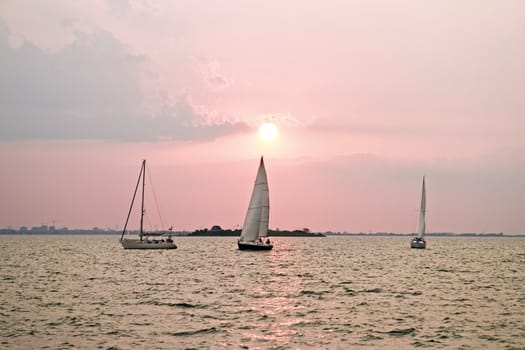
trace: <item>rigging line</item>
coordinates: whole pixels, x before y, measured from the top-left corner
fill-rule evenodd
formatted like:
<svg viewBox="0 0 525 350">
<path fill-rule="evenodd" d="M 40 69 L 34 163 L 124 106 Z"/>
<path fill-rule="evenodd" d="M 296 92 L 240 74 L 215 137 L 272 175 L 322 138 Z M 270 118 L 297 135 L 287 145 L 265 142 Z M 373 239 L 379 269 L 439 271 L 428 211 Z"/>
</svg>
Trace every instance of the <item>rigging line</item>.
<svg viewBox="0 0 525 350">
<path fill-rule="evenodd" d="M 154 187 L 152 181 L 151 171 L 148 170 L 148 179 L 152 190 L 153 196 L 155 203 L 158 215 L 160 220 L 162 230 L 166 228 L 162 217 L 160 211 L 157 198 Z"/>
<path fill-rule="evenodd" d="M 145 224 L 147 230 L 151 232 L 152 230 L 153 232 L 153 226 L 148 214 L 148 213 L 145 209 L 144 216 L 146 222 L 146 226 Z"/>
</svg>

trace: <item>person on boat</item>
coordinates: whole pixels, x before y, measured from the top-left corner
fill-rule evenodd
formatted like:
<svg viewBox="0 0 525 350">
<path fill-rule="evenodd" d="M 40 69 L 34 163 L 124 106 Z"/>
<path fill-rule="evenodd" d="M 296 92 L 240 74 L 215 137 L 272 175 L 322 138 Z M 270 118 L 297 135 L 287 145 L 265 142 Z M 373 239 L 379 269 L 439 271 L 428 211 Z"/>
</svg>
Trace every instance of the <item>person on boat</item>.
<svg viewBox="0 0 525 350">
<path fill-rule="evenodd" d="M 258 243 L 263 243 L 262 239 L 261 238 L 260 236 L 258 240 L 260 242 Z"/>
<path fill-rule="evenodd" d="M 269 245 L 270 244 L 270 240 L 271 239 L 267 238 L 266 243 L 267 244 Z"/>
</svg>

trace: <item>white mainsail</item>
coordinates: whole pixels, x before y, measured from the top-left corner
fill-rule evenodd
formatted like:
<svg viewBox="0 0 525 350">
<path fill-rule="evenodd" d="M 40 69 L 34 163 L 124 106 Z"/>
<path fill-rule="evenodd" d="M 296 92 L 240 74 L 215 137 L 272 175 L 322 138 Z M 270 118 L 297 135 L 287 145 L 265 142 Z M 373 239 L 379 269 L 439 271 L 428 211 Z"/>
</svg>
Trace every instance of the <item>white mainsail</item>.
<svg viewBox="0 0 525 350">
<path fill-rule="evenodd" d="M 421 201 L 420 214 L 419 221 L 419 225 L 418 238 L 423 238 L 423 237 L 425 233 L 425 222 L 426 202 L 426 198 L 425 181 L 425 177 L 423 177 L 422 194 Z"/>
<path fill-rule="evenodd" d="M 269 220 L 269 191 L 266 172 L 262 156 L 261 159 L 253 189 L 249 205 L 240 237 L 240 241 L 247 242 L 254 241 L 259 237 L 267 236 Z"/>
</svg>

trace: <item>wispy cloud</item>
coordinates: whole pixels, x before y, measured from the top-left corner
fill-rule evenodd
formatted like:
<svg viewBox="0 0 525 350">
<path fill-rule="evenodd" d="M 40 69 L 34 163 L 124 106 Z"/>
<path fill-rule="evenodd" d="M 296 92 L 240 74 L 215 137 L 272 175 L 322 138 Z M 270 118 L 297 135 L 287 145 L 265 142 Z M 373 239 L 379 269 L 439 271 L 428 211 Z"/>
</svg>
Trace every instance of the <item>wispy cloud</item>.
<svg viewBox="0 0 525 350">
<path fill-rule="evenodd" d="M 233 84 L 233 79 L 229 78 L 221 72 L 221 64 L 216 60 L 211 61 L 203 58 L 195 58 L 199 70 L 202 78 L 209 88 L 216 91 L 221 90 L 227 88 Z"/>
<path fill-rule="evenodd" d="M 106 0 L 111 14 L 119 16 L 125 15 L 131 11 L 131 4 L 129 0 Z"/>
</svg>

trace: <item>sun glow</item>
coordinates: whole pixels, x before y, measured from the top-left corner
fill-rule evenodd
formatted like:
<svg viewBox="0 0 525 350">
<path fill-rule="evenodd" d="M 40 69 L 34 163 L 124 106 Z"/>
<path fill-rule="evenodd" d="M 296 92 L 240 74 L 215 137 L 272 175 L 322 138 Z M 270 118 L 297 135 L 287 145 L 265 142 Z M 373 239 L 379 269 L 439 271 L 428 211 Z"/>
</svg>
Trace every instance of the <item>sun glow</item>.
<svg viewBox="0 0 525 350">
<path fill-rule="evenodd" d="M 278 130 L 275 124 L 271 123 L 263 123 L 259 128 L 259 136 L 265 141 L 270 141 L 274 140 L 277 136 L 278 134 Z"/>
</svg>

